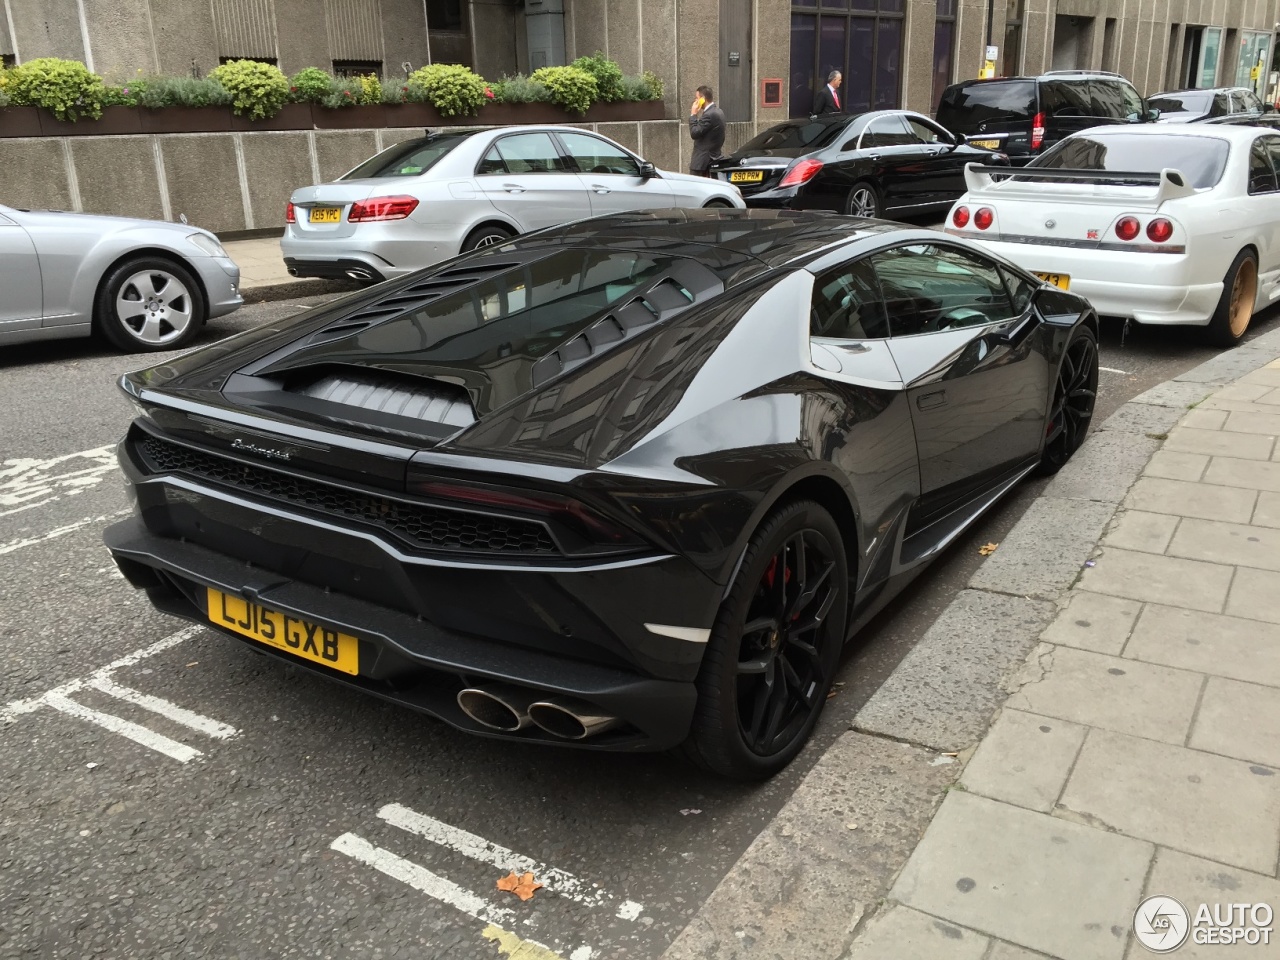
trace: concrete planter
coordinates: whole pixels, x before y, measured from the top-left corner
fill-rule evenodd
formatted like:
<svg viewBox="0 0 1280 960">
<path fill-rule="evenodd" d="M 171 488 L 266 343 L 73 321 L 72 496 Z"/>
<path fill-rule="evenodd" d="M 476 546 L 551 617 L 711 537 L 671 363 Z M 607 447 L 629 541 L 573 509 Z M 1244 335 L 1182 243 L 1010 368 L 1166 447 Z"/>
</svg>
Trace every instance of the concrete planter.
<svg viewBox="0 0 1280 960">
<path fill-rule="evenodd" d="M 101 119 L 81 118 L 75 122 L 58 120 L 52 113 L 42 109 L 38 109 L 41 136 L 51 137 L 95 135 L 121 135 L 138 134 L 142 132 L 141 119 L 137 108 L 120 106 L 108 106 L 103 108 Z"/>
<path fill-rule="evenodd" d="M 543 102 L 531 103 L 495 103 L 484 106 L 477 118 L 462 118 L 461 123 L 479 123 L 487 125 L 530 124 L 547 123 L 566 123 L 582 119 L 578 116 L 570 114 L 559 106 Z"/>
<path fill-rule="evenodd" d="M 225 132 L 231 130 L 233 115 L 229 107 L 182 107 L 177 106 L 160 109 L 139 109 L 143 133 L 176 133 Z"/>
<path fill-rule="evenodd" d="M 607 103 L 594 103 L 583 117 L 575 119 L 593 123 L 616 122 L 634 122 L 664 119 L 664 103 L 660 101 L 623 101 Z"/>
<path fill-rule="evenodd" d="M 367 105 L 355 105 L 337 108 L 328 108 L 314 103 L 311 108 L 313 121 L 315 129 L 370 129 L 388 126 L 387 117 L 388 109 L 399 109 L 395 107 L 388 108 L 381 104 Z"/>
<path fill-rule="evenodd" d="M 387 127 L 439 127 L 447 124 L 455 125 L 461 122 L 458 118 L 443 118 L 433 105 L 421 103 L 405 103 L 403 104 L 391 104 L 384 107 L 384 122 Z"/>
<path fill-rule="evenodd" d="M 41 133 L 39 111 L 36 107 L 8 107 L 0 109 L 0 138 L 39 137 Z"/>
<path fill-rule="evenodd" d="M 232 129 L 236 131 L 254 131 L 309 130 L 315 128 L 311 105 L 304 103 L 288 103 L 273 117 L 257 120 L 250 119 L 249 117 L 232 114 Z"/>
</svg>

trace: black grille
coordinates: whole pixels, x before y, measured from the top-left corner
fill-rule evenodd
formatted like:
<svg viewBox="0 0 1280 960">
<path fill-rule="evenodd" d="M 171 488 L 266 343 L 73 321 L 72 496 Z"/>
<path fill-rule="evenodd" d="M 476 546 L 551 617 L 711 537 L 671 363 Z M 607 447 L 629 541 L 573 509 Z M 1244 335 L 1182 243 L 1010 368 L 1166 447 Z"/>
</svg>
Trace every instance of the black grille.
<svg viewBox="0 0 1280 960">
<path fill-rule="evenodd" d="M 147 436 L 137 444 L 149 464 L 159 472 L 177 472 L 328 515 L 353 520 L 387 530 L 412 545 L 432 550 L 529 555 L 554 555 L 559 553 L 546 528 L 537 522 L 497 517 L 424 505 L 413 505 L 379 496 L 352 491 L 242 463 Z"/>
</svg>

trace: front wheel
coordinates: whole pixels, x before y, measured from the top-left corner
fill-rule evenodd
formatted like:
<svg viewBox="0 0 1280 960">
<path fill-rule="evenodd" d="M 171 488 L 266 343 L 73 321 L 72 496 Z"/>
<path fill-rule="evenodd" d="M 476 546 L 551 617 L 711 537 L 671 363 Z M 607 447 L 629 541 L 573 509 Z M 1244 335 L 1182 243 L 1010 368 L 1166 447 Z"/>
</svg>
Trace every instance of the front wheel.
<svg viewBox="0 0 1280 960">
<path fill-rule="evenodd" d="M 1216 309 L 1205 331 L 1205 338 L 1211 344 L 1222 347 L 1232 347 L 1242 339 L 1251 321 L 1257 296 L 1258 280 L 1257 260 L 1251 252 L 1246 250 L 1239 253 L 1228 270 L 1224 280 L 1224 288 Z"/>
<path fill-rule="evenodd" d="M 805 500 L 788 504 L 772 514 L 752 537 L 712 631 L 697 680 L 698 698 L 692 729 L 683 749 L 703 769 L 740 780 L 765 779 L 782 769 L 800 752 L 815 726 L 833 682 L 844 638 L 848 587 L 847 562 L 840 531 L 829 513 L 815 502 Z"/>
<path fill-rule="evenodd" d="M 846 200 L 844 214 L 851 216 L 866 218 L 881 218 L 883 211 L 881 197 L 876 187 L 871 182 L 861 181 L 854 186 Z"/>
<path fill-rule="evenodd" d="M 113 268 L 101 285 L 95 302 L 94 319 L 96 329 L 117 349 L 127 352 L 149 352 L 180 348 L 194 338 L 207 319 L 207 310 L 201 288 L 188 270 L 174 261 L 152 256 L 140 256 L 128 260 Z"/>
<path fill-rule="evenodd" d="M 1046 436 L 1038 472 L 1046 476 L 1058 472 L 1084 442 L 1091 423 L 1096 399 L 1099 371 L 1097 340 L 1090 327 L 1080 325 L 1072 334 L 1059 365 L 1052 406 L 1046 428 Z"/>
<path fill-rule="evenodd" d="M 728 201 L 720 198 L 716 198 L 708 201 L 703 205 L 705 209 L 732 209 L 733 205 Z"/>
</svg>

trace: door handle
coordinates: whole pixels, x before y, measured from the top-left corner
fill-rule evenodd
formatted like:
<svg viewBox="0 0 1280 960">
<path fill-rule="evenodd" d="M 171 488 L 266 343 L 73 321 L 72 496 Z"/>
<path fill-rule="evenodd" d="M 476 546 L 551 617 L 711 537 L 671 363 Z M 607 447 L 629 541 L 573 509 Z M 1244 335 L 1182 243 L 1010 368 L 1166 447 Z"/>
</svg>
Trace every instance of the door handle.
<svg viewBox="0 0 1280 960">
<path fill-rule="evenodd" d="M 878 161 L 881 159 L 881 155 L 875 153 L 871 153 L 868 158 L 873 161 Z"/>
<path fill-rule="evenodd" d="M 946 399 L 945 390 L 942 390 L 920 395 L 918 396 L 916 402 L 918 409 L 923 411 L 937 408 L 946 404 Z"/>
<path fill-rule="evenodd" d="M 597 194 L 605 195 L 610 193 L 611 189 L 605 186 L 593 183 L 592 188 Z"/>
<path fill-rule="evenodd" d="M 503 184 L 504 190 L 509 193 L 516 194 L 525 192 L 525 188 L 517 184 Z"/>
</svg>

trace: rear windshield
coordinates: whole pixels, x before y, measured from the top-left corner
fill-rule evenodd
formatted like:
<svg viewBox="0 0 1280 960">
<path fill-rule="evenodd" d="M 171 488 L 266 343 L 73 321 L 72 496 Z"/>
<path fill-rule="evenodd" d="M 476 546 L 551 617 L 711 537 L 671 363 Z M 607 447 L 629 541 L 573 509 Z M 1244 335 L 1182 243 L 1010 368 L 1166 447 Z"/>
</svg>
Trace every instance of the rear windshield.
<svg viewBox="0 0 1280 960">
<path fill-rule="evenodd" d="M 371 158 L 340 178 L 344 180 L 414 176 L 424 173 L 467 137 L 460 136 L 442 136 L 410 140 L 392 146 Z"/>
<path fill-rule="evenodd" d="M 1209 112 L 1212 101 L 1212 94 L 1200 92 L 1161 93 L 1149 100 L 1149 106 L 1160 110 L 1162 115 L 1193 114 L 1203 114 Z"/>
<path fill-rule="evenodd" d="M 1029 122 L 1037 111 L 1035 82 L 1027 80 L 1001 82 L 988 82 L 954 86 L 945 91 L 939 106 L 936 120 L 951 131 L 965 134 L 976 132 L 981 124 L 987 123 L 989 130 L 1002 131 L 1012 124 Z"/>
<path fill-rule="evenodd" d="M 767 151 L 781 154 L 788 150 L 797 153 L 820 149 L 830 144 L 847 125 L 845 117 L 832 121 L 825 121 L 820 119 L 786 122 L 770 128 L 747 142 L 736 152 L 740 154 Z"/>
<path fill-rule="evenodd" d="M 1041 89 L 1041 108 L 1047 115 L 1057 117 L 1083 116 L 1114 120 L 1137 119 L 1145 114 L 1142 101 L 1136 90 L 1126 81 L 1094 77 L 1088 79 L 1056 80 L 1045 82 Z"/>
<path fill-rule="evenodd" d="M 1077 135 L 1061 141 L 1029 165 L 1042 168 L 1075 169 L 1157 173 L 1166 167 L 1180 171 L 1191 185 L 1198 189 L 1215 186 L 1223 174 L 1229 151 L 1228 141 L 1210 136 L 1144 136 L 1132 134 L 1116 134 L 1099 136 Z"/>
</svg>

